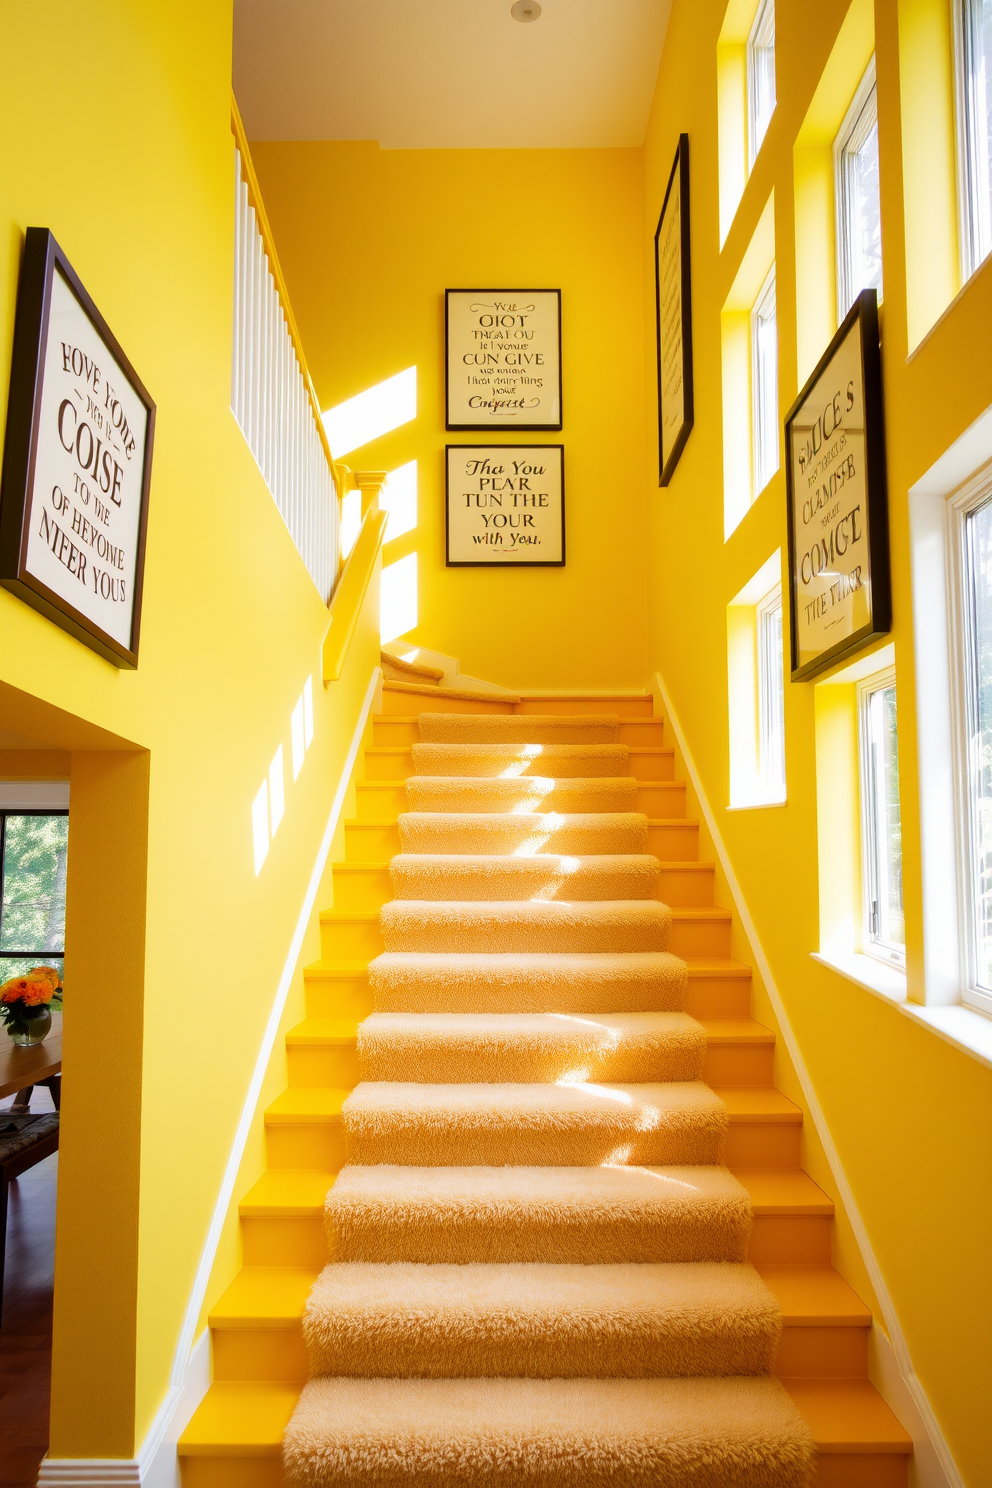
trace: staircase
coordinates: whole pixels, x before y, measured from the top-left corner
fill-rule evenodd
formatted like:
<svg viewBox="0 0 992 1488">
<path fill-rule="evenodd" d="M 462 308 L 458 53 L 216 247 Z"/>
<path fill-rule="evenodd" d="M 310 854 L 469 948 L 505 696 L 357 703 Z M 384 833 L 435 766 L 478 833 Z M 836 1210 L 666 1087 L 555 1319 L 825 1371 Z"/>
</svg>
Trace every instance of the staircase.
<svg viewBox="0 0 992 1488">
<path fill-rule="evenodd" d="M 386 684 L 341 862 L 334 865 L 334 908 L 321 914 L 323 960 L 306 969 L 307 1018 L 287 1035 L 290 1086 L 265 1112 L 269 1169 L 240 1203 L 244 1268 L 210 1314 L 214 1382 L 179 1443 L 184 1488 L 270 1488 L 283 1482 L 283 1438 L 293 1481 L 303 1484 L 636 1484 L 771 1488 L 805 1484 L 813 1450 L 817 1488 L 905 1488 L 911 1441 L 867 1380 L 868 1310 L 830 1264 L 833 1203 L 800 1168 L 801 1111 L 772 1086 L 774 1034 L 750 1019 L 750 967 L 730 958 L 731 912 L 713 904 L 714 864 L 698 860 L 699 823 L 686 816 L 686 791 L 649 698 L 486 699 L 399 680 Z"/>
</svg>

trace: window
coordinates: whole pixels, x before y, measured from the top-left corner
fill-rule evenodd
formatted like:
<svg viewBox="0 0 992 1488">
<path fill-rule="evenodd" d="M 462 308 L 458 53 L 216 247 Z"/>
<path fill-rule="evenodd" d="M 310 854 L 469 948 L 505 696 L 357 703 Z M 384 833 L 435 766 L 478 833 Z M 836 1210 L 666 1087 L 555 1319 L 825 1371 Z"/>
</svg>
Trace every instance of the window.
<svg viewBox="0 0 992 1488">
<path fill-rule="evenodd" d="M 753 165 L 776 105 L 775 60 L 775 21 L 774 0 L 761 0 L 747 42 L 747 125 L 749 170 Z"/>
<path fill-rule="evenodd" d="M 905 967 L 905 938 L 902 878 L 902 856 L 895 674 L 890 670 L 859 683 L 859 734 L 861 765 L 860 791 L 864 913 L 863 952 L 900 967 Z"/>
<path fill-rule="evenodd" d="M 963 893 L 966 984 L 964 998 L 987 1011 L 992 1011 L 992 500 L 985 486 L 983 498 L 960 511 L 960 590 L 963 609 L 963 641 L 959 682 L 961 686 L 959 775 L 964 791 L 960 853 Z"/>
<path fill-rule="evenodd" d="M 779 467 L 777 340 L 775 276 L 774 266 L 760 292 L 751 312 L 752 387 L 752 444 L 753 498 L 759 494 Z"/>
<path fill-rule="evenodd" d="M 967 279 L 992 249 L 992 153 L 989 146 L 992 133 L 992 0 L 956 0 L 956 41 L 958 84 L 958 138 L 962 273 Z"/>
<path fill-rule="evenodd" d="M 756 605 L 756 619 L 758 662 L 758 708 L 759 774 L 765 801 L 785 800 L 784 680 L 783 657 L 782 603 L 781 587 L 777 587 Z"/>
<path fill-rule="evenodd" d="M 861 290 L 874 287 L 882 298 L 882 272 L 877 107 L 874 59 L 872 59 L 834 144 L 836 199 L 838 278 L 837 305 L 839 324 Z"/>
<path fill-rule="evenodd" d="M 0 811 L 0 981 L 18 975 L 41 963 L 56 965 L 61 974 L 63 964 L 68 823 L 68 812 Z"/>
</svg>

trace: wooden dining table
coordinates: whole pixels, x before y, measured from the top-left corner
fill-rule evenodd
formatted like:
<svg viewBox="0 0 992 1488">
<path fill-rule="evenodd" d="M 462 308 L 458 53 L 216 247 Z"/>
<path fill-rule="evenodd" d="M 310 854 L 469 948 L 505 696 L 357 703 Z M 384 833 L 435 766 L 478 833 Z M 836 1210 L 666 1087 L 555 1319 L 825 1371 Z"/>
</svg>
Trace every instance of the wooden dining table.
<svg viewBox="0 0 992 1488">
<path fill-rule="evenodd" d="M 60 1073 L 62 1049 L 62 1013 L 53 1013 L 51 1030 L 43 1042 L 30 1046 L 16 1046 L 6 1033 L 0 1029 L 0 1100 L 8 1096 Z"/>
</svg>

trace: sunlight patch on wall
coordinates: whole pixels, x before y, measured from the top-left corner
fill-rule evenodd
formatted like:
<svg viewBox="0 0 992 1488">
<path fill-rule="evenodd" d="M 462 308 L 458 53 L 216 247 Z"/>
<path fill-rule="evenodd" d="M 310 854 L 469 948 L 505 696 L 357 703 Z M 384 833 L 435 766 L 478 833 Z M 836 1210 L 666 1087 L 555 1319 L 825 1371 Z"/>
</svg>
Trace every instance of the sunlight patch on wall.
<svg viewBox="0 0 992 1488">
<path fill-rule="evenodd" d="M 379 499 L 380 509 L 388 512 L 389 517 L 384 540 L 388 542 L 416 528 L 418 519 L 418 472 L 417 461 L 413 460 L 389 473 Z"/>
<path fill-rule="evenodd" d="M 412 366 L 324 412 L 323 419 L 329 443 L 335 459 L 340 459 L 369 442 L 415 418 L 417 398 L 417 368 Z"/>
<path fill-rule="evenodd" d="M 340 536 L 342 560 L 347 558 L 351 551 L 360 532 L 362 520 L 361 509 L 361 491 L 356 489 L 345 494 L 341 501 L 341 515 Z"/>
<path fill-rule="evenodd" d="M 418 577 L 417 554 L 412 554 L 383 568 L 381 580 L 380 619 L 381 643 L 385 644 L 415 627 L 418 622 Z"/>
</svg>

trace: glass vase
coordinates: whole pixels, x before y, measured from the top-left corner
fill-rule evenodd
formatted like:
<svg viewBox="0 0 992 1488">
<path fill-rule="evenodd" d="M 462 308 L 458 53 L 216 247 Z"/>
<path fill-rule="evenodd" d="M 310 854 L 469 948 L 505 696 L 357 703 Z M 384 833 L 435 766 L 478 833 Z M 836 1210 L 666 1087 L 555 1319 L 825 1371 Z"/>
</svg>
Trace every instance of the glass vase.
<svg viewBox="0 0 992 1488">
<path fill-rule="evenodd" d="M 15 1025 L 8 1025 L 7 1031 L 13 1043 L 19 1046 L 31 1046 L 41 1043 L 50 1031 L 52 1021 L 51 1012 L 46 1010 L 25 1021 L 20 1021 Z"/>
</svg>

